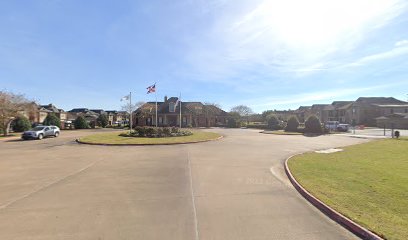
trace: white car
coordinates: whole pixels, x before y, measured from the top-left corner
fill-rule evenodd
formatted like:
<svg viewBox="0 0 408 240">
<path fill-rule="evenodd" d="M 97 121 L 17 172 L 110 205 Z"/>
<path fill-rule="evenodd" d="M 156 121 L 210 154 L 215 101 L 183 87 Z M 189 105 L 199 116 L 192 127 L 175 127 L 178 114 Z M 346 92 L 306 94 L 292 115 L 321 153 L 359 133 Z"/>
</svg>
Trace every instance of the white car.
<svg viewBox="0 0 408 240">
<path fill-rule="evenodd" d="M 342 132 L 348 132 L 350 127 L 350 125 L 348 124 L 339 124 L 337 127 L 337 131 Z"/>
<path fill-rule="evenodd" d="M 29 139 L 36 139 L 40 140 L 44 138 L 45 137 L 51 136 L 58 137 L 60 133 L 60 129 L 58 127 L 54 126 L 38 126 L 28 131 L 25 131 L 22 135 L 22 139 L 26 140 Z"/>
</svg>

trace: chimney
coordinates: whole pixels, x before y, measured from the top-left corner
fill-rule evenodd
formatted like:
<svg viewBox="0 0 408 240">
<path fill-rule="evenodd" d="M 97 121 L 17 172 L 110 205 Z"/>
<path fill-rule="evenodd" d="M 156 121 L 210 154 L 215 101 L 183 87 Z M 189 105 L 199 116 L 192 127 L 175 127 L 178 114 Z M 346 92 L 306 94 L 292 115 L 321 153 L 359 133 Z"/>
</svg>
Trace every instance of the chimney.
<svg viewBox="0 0 408 240">
<path fill-rule="evenodd" d="M 164 98 L 164 102 L 167 102 L 168 98 L 166 95 Z"/>
</svg>

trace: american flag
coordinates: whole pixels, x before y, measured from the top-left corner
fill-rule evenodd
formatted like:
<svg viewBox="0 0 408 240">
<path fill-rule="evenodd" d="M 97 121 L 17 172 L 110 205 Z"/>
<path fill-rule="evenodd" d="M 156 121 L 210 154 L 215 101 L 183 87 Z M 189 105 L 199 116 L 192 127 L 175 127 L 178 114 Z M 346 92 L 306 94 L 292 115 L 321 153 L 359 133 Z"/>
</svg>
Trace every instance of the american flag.
<svg viewBox="0 0 408 240">
<path fill-rule="evenodd" d="M 155 84 L 152 85 L 146 88 L 148 90 L 147 93 L 147 94 L 152 93 L 154 93 L 156 90 Z"/>
</svg>

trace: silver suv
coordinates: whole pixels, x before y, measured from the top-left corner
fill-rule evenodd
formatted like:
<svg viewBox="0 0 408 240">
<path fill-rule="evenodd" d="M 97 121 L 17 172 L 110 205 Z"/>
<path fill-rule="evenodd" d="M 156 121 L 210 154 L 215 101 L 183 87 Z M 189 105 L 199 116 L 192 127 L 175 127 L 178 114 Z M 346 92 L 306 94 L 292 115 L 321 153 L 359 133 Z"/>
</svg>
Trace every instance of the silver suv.
<svg viewBox="0 0 408 240">
<path fill-rule="evenodd" d="M 37 126 L 32 129 L 28 131 L 25 131 L 22 135 L 22 139 L 26 140 L 29 139 L 38 139 L 40 140 L 44 138 L 45 137 L 51 136 L 58 137 L 60 133 L 60 129 L 58 127 L 54 126 Z"/>
</svg>

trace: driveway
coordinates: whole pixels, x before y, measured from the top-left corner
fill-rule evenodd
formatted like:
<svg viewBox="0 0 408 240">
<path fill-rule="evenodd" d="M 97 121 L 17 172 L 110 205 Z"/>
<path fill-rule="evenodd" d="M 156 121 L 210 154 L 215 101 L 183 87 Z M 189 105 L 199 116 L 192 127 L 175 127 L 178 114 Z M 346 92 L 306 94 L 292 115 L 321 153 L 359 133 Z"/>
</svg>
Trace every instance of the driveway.
<svg viewBox="0 0 408 240">
<path fill-rule="evenodd" d="M 291 185 L 283 170 L 283 162 L 289 156 L 301 152 L 360 143 L 368 140 L 338 135 L 314 137 L 269 135 L 248 129 L 210 129 L 225 135 L 220 141 L 186 145 L 161 146 L 115 147 L 80 145 L 74 142 L 75 138 L 95 132 L 90 130 L 65 132 L 58 138 L 50 138 L 39 141 L 29 141 L 9 140 L 0 142 L 0 239 L 178 239 L 207 240 L 270 239 L 356 239 L 353 235 L 322 214 L 300 196 Z"/>
</svg>

